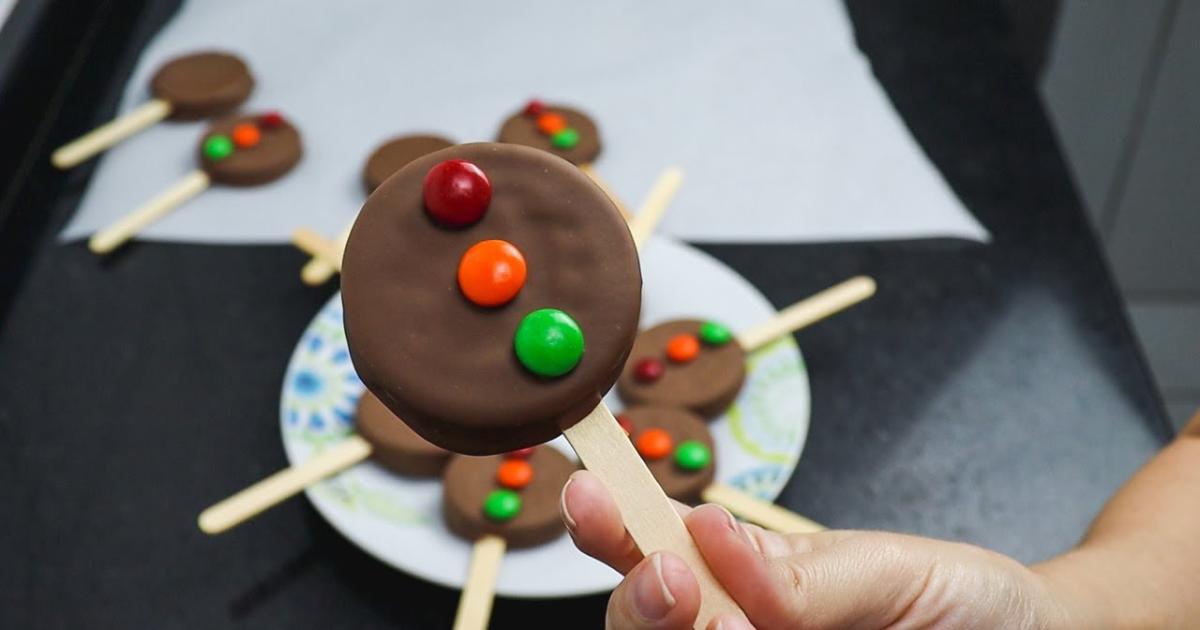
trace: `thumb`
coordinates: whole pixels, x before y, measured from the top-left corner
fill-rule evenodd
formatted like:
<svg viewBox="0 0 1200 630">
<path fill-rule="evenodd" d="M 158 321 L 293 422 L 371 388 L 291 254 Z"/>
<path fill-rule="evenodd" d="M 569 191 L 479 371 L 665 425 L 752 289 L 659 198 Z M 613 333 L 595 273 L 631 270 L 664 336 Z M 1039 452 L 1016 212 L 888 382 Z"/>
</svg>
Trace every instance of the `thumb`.
<svg viewBox="0 0 1200 630">
<path fill-rule="evenodd" d="M 918 539 L 901 536 L 858 532 L 826 532 L 810 535 L 781 535 L 737 522 L 725 509 L 710 505 L 695 509 L 685 520 L 708 566 L 757 628 L 885 628 L 903 617 L 909 620 L 934 571 L 934 556 L 912 549 Z"/>
</svg>

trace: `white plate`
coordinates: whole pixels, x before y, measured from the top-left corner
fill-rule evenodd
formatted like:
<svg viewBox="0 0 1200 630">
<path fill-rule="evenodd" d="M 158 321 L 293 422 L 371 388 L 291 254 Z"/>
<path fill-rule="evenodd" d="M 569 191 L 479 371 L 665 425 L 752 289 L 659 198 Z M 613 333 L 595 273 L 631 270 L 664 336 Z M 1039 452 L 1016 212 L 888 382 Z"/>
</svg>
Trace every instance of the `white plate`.
<svg viewBox="0 0 1200 630">
<path fill-rule="evenodd" d="M 440 481 L 404 479 L 368 461 L 306 490 L 317 510 L 341 533 L 372 555 L 405 572 L 454 589 L 462 586 L 472 545 L 450 534 L 440 519 Z M 808 435 L 810 401 L 807 377 L 801 354 L 790 335 L 752 355 L 745 388 L 729 412 L 712 423 L 718 464 L 717 479 L 767 499 L 774 499 L 791 475 Z M 352 428 L 354 408 L 363 388 L 351 365 L 343 331 L 340 295 L 335 295 L 319 312 L 301 338 L 290 361 L 284 381 L 281 402 L 281 430 L 287 457 L 294 464 L 305 461 L 312 453 L 342 439 Z M 656 236 L 642 254 L 644 281 L 642 325 L 683 317 L 713 319 L 741 331 L 774 315 L 773 307 L 752 285 L 715 259 L 685 245 Z M 578 552 L 565 535 L 550 544 L 527 550 L 510 551 L 504 559 L 497 586 L 498 595 L 531 598 L 567 597 L 607 591 L 617 584 L 618 576 L 612 570 Z M 611 392 L 607 400 L 614 409 L 620 409 L 619 399 Z M 561 436 L 554 444 L 570 454 Z"/>
</svg>

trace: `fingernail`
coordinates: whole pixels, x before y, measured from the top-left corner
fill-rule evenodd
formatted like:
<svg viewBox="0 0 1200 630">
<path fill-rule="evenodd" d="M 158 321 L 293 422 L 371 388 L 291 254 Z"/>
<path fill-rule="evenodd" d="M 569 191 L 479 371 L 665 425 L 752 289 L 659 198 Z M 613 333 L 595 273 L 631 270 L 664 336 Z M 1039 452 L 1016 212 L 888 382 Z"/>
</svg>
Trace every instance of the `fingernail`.
<svg viewBox="0 0 1200 630">
<path fill-rule="evenodd" d="M 634 606 L 639 615 L 647 621 L 656 621 L 664 618 L 676 604 L 676 600 L 667 585 L 664 577 L 661 553 L 656 553 L 649 556 L 650 566 L 640 571 L 633 589 L 633 600 Z"/>
<path fill-rule="evenodd" d="M 754 630 L 753 626 L 741 615 L 730 613 L 719 618 L 714 630 Z"/>
<path fill-rule="evenodd" d="M 740 533 L 740 528 L 736 519 L 729 510 L 722 506 L 716 506 L 721 510 L 725 517 L 727 527 L 732 531 L 736 533 Z"/>
<path fill-rule="evenodd" d="M 569 512 L 566 499 L 567 491 L 573 481 L 573 477 L 568 477 L 568 479 L 564 485 L 560 494 L 560 511 L 566 526 L 571 532 L 575 531 L 577 524 Z"/>
</svg>

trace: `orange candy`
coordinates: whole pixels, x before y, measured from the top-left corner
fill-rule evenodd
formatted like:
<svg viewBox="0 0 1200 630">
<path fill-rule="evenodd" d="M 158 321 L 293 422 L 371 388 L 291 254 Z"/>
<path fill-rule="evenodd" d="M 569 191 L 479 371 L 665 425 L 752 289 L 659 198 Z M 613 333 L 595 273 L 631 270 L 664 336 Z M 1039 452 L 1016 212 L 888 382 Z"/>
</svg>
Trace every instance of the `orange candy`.
<svg viewBox="0 0 1200 630">
<path fill-rule="evenodd" d="M 700 343 L 696 336 L 689 334 L 681 334 L 673 337 L 667 342 L 666 350 L 666 354 L 668 358 L 675 362 L 681 363 L 693 360 L 698 354 L 700 350 Z"/>
<path fill-rule="evenodd" d="M 261 133 L 259 129 L 256 125 L 249 123 L 243 123 L 234 127 L 231 133 L 231 137 L 235 145 L 240 148 L 249 148 L 258 144 L 261 139 Z"/>
<path fill-rule="evenodd" d="M 521 489 L 528 485 L 531 481 L 533 476 L 533 469 L 531 465 L 527 460 L 521 459 L 505 459 L 498 468 L 497 473 L 497 480 L 500 485 L 506 488 L 517 490 Z"/>
<path fill-rule="evenodd" d="M 635 444 L 637 450 L 642 457 L 648 460 L 656 460 L 667 456 L 672 452 L 673 442 L 669 433 L 661 428 L 643 430 L 638 436 Z"/>
<path fill-rule="evenodd" d="M 512 300 L 522 288 L 526 278 L 527 269 L 524 257 L 516 247 L 507 241 L 499 240 L 485 240 L 477 243 L 467 250 L 461 258 L 458 270 L 458 281 L 461 291 L 467 299 L 478 305 L 487 307 L 500 306 Z"/>
<path fill-rule="evenodd" d="M 541 133 L 548 135 L 552 135 L 566 128 L 567 123 L 564 117 L 558 114 L 552 113 L 543 113 L 536 118 L 536 126 Z"/>
</svg>

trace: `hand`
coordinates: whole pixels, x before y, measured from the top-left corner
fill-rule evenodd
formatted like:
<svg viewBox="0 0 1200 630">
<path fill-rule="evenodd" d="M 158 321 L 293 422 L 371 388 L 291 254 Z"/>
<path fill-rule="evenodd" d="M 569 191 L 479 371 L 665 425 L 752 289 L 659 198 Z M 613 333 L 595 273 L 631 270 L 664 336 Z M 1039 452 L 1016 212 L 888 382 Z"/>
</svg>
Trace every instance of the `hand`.
<svg viewBox="0 0 1200 630">
<path fill-rule="evenodd" d="M 790 628 L 818 629 L 831 628 L 1054 628 L 1083 627 L 1081 618 L 1071 618 L 1055 596 L 1049 581 L 1010 558 L 973 546 L 894 534 L 846 531 L 783 535 L 738 522 L 723 508 L 709 504 L 694 509 L 677 506 L 708 566 L 746 615 L 714 620 L 709 629 L 724 630 Z M 691 628 L 699 608 L 699 587 L 690 569 L 676 555 L 659 551 L 644 559 L 623 527 L 616 504 L 598 478 L 586 471 L 579 471 L 565 484 L 560 509 L 576 546 L 627 576 L 612 593 L 607 607 L 607 628 Z"/>
</svg>

